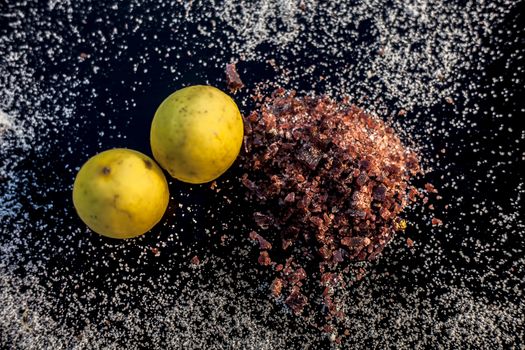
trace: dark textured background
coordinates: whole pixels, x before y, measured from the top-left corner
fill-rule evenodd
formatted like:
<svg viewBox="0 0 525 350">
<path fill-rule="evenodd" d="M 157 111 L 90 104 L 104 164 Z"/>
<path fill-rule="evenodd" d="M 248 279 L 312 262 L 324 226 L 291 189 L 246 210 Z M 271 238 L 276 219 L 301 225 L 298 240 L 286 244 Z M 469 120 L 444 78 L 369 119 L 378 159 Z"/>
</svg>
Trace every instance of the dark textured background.
<svg viewBox="0 0 525 350">
<path fill-rule="evenodd" d="M 251 212 L 257 208 L 257 203 L 246 203 L 238 179 L 241 172 L 238 163 L 218 182 L 223 191 L 217 193 L 208 189 L 208 185 L 191 186 L 171 181 L 170 188 L 173 198 L 165 220 L 135 244 L 126 244 L 83 232 L 94 249 L 87 251 L 80 248 L 77 228 L 84 226 L 74 213 L 70 190 L 76 171 L 88 157 L 103 150 L 115 147 L 132 148 L 151 156 L 149 144 L 149 125 L 156 108 L 167 95 L 183 86 L 194 84 L 209 84 L 225 89 L 224 64 L 230 61 L 228 47 L 209 48 L 206 44 L 215 38 L 199 36 L 196 22 L 183 23 L 176 28 L 160 26 L 153 22 L 143 25 L 139 31 L 123 30 L 101 54 L 98 50 L 99 32 L 110 33 L 114 27 L 125 28 L 123 13 L 138 11 L 136 15 L 164 16 L 163 9 L 155 6 L 132 9 L 122 4 L 117 11 L 109 10 L 106 2 L 76 3 L 72 22 L 81 30 L 77 35 L 64 28 L 62 42 L 39 43 L 27 64 L 32 67 L 41 91 L 61 89 L 62 85 L 53 76 L 70 72 L 80 81 L 86 77 L 87 82 L 76 86 L 75 111 L 69 127 L 53 129 L 53 124 L 33 142 L 50 145 L 45 152 L 37 149 L 28 152 L 19 170 L 30 169 L 33 175 L 31 182 L 26 185 L 27 196 L 23 202 L 30 223 L 24 255 L 48 257 L 39 267 L 38 275 L 42 284 L 50 291 L 57 312 L 51 316 L 78 331 L 91 319 L 96 324 L 109 306 L 101 301 L 99 309 L 67 312 L 71 299 L 66 295 L 87 293 L 90 289 L 111 295 L 115 284 L 112 280 L 125 281 L 125 272 L 118 268 L 118 260 L 127 260 L 135 276 L 146 275 L 140 283 L 162 279 L 165 284 L 181 280 L 181 273 L 193 272 L 186 267 L 192 255 L 203 257 L 217 255 L 228 258 L 231 269 L 246 268 L 245 279 L 255 287 L 270 277 L 250 275 L 257 261 L 232 252 L 233 247 L 247 247 L 246 234 L 251 226 Z M 413 125 L 425 128 L 426 116 L 438 115 L 443 133 L 437 132 L 425 141 L 426 158 L 446 147 L 440 165 L 418 183 L 432 182 L 440 191 L 443 203 L 435 203 L 438 217 L 446 223 L 446 227 L 431 231 L 428 218 L 417 208 L 406 214 L 412 224 L 385 252 L 386 257 L 373 267 L 381 292 L 376 298 L 404 298 L 396 290 L 420 290 L 425 299 L 439 298 L 442 291 L 454 286 L 465 287 L 476 296 L 492 302 L 505 301 L 522 304 L 521 294 L 505 293 L 512 287 L 523 288 L 524 265 L 513 266 L 515 259 L 506 255 L 510 251 L 523 252 L 525 248 L 522 231 L 495 224 L 492 216 L 474 214 L 472 204 L 487 201 L 492 205 L 509 206 L 508 199 L 516 195 L 518 184 L 524 181 L 524 156 L 523 139 L 518 143 L 509 135 L 508 128 L 514 133 L 523 132 L 522 120 L 525 108 L 525 79 L 523 54 L 505 64 L 515 52 L 522 52 L 525 41 L 524 9 L 521 3 L 495 31 L 505 41 L 519 37 L 519 45 L 497 45 L 496 50 L 503 50 L 502 58 L 488 63 L 480 75 L 463 77 L 464 85 L 474 80 L 480 87 L 477 98 L 468 102 L 479 104 L 480 114 L 487 112 L 489 117 L 466 120 L 477 124 L 466 128 L 456 128 L 453 124 L 455 113 L 463 107 L 460 97 L 453 106 L 442 102 L 429 109 L 413 110 L 413 114 L 423 113 Z M 264 62 L 240 61 L 238 68 L 245 85 L 252 89 L 257 82 L 275 80 L 278 74 Z M 160 258 L 148 253 L 140 260 L 135 259 L 144 248 L 151 247 L 173 230 L 179 231 L 180 241 L 162 247 Z M 301 64 L 307 66 L 317 63 L 316 48 L 305 42 L 303 51 L 290 54 L 290 65 Z M 18 4 L 2 1 L 0 6 L 45 14 L 49 7 L 42 3 Z M 314 74 L 327 75 L 343 60 L 351 61 L 354 57 L 332 58 L 321 52 L 331 65 L 320 66 Z M 244 115 L 253 108 L 247 88 L 235 96 Z M 464 260 L 458 253 L 475 256 L 479 245 L 470 244 L 476 240 L 493 248 L 480 259 Z M 360 40 L 373 42 L 374 30 L 365 22 L 360 25 Z M 53 19 L 40 24 L 60 31 L 60 22 L 66 14 L 53 12 Z M 196 205 L 192 216 L 177 216 L 177 205 Z M 22 96 L 14 108 L 29 113 L 34 107 Z M 129 294 L 129 309 L 142 308 L 140 295 Z M 128 57 L 146 55 L 137 73 Z M 162 46 L 175 48 L 168 59 L 153 49 Z M 413 252 L 403 247 L 406 236 L 414 239 L 418 244 Z M 51 109 L 64 101 L 49 99 L 37 108 Z M 225 232 L 235 239 L 224 247 L 218 243 Z M 0 17 L 0 35 L 12 30 Z M 502 280 L 508 288 L 496 293 L 492 287 Z M 311 82 L 306 81 L 295 88 L 306 91 L 312 90 Z M 211 281 L 218 277 L 212 269 L 202 274 Z M 511 90 L 510 99 L 490 91 Z M 315 93 L 325 93 L 323 82 L 313 88 Z M 211 60 L 206 67 L 196 64 L 196 59 Z M 59 48 L 52 57 L 46 54 L 45 48 Z M 177 73 L 176 79 L 163 66 L 172 66 Z M 433 246 L 440 248 L 421 252 L 418 247 Z M 445 320 L 453 310 L 443 310 L 441 317 Z M 457 179 L 464 175 L 463 179 L 451 186 L 449 178 Z M 191 247 L 187 254 L 180 254 L 182 246 Z M 22 263 L 15 273 L 26 274 Z M 82 52 L 89 55 L 83 62 L 78 61 Z M 7 231 L 14 222 L 7 222 L 2 224 Z M 506 240 L 493 239 L 505 234 L 509 235 Z M 516 70 L 521 83 L 513 82 Z M 498 179 L 487 185 L 487 176 Z M 496 113 L 510 117 L 490 118 Z M 28 42 L 38 40 L 28 33 Z M 197 36 L 192 43 L 187 40 L 193 34 Z M 116 254 L 118 259 L 109 259 L 108 254 Z M 498 154 L 512 150 L 512 156 Z M 98 73 L 93 75 L 93 65 L 98 67 Z M 486 279 L 479 279 L 488 272 L 492 271 Z M 229 204 L 222 195 L 234 200 Z M 444 212 L 444 204 L 453 204 Z M 481 165 L 476 164 L 480 159 L 487 160 Z M 85 272 L 95 268 L 97 274 Z M 498 161 L 506 162 L 494 168 Z"/>
</svg>

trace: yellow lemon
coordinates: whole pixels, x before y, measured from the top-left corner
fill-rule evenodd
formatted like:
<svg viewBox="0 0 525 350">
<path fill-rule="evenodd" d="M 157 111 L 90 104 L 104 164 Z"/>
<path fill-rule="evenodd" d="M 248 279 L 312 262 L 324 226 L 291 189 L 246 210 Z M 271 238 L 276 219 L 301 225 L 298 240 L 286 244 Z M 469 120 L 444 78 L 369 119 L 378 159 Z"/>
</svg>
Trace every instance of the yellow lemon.
<svg viewBox="0 0 525 350">
<path fill-rule="evenodd" d="M 148 231 L 160 221 L 167 207 L 169 199 L 169 190 L 164 174 L 151 158 L 139 152 L 127 149 L 114 149 L 105 151 L 90 158 L 81 168 L 76 177 L 73 188 L 73 200 L 77 213 L 85 224 L 94 231 L 102 235 L 113 238 L 129 238 L 138 236 Z"/>
<path fill-rule="evenodd" d="M 156 111 L 151 127 L 150 139 L 153 155 L 160 165 L 170 173 L 172 177 L 185 182 L 196 184 L 209 182 L 220 176 L 233 164 L 239 153 L 243 139 L 243 121 L 236 103 L 226 94 L 215 87 L 198 85 L 184 88 L 175 92 L 165 99 Z"/>
</svg>

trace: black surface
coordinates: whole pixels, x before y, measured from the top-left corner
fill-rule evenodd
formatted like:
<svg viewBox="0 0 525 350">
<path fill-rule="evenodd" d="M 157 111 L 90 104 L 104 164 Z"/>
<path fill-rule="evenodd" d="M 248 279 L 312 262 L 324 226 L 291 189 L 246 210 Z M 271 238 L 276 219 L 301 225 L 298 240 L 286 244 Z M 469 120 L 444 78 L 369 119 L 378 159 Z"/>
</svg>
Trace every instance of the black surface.
<svg viewBox="0 0 525 350">
<path fill-rule="evenodd" d="M 101 268 L 99 259 L 107 259 L 108 247 L 128 244 L 87 233 L 92 246 L 100 248 L 100 256 L 94 257 L 76 248 L 79 239 L 77 235 L 68 235 L 68 230 L 84 226 L 74 213 L 70 192 L 76 171 L 90 155 L 114 147 L 132 148 L 151 156 L 149 144 L 149 125 L 156 108 L 167 95 L 183 86 L 206 83 L 225 89 L 224 64 L 229 61 L 227 53 L 224 62 L 212 62 L 205 68 L 195 63 L 196 58 L 217 57 L 220 49 L 207 48 L 206 37 L 198 44 L 193 43 L 190 57 L 186 52 L 187 44 L 180 33 L 197 34 L 197 23 L 183 24 L 176 29 L 154 24 L 143 25 L 140 32 L 123 31 L 114 41 L 102 55 L 96 50 L 97 31 L 110 32 L 114 27 L 123 28 L 119 11 L 133 11 L 122 5 L 118 12 L 108 10 L 106 2 L 95 2 L 85 15 L 75 18 L 80 34 L 61 32 L 65 39 L 59 56 L 52 59 L 37 53 L 28 64 L 33 67 L 43 89 L 55 86 L 53 74 L 76 69 L 79 80 L 84 76 L 90 79 L 88 83 L 79 85 L 74 120 L 79 125 L 50 132 L 35 141 L 53 145 L 47 153 L 36 151 L 29 154 L 20 169 L 53 169 L 54 172 L 34 170 L 33 183 L 27 184 L 30 195 L 23 204 L 28 209 L 34 224 L 31 242 L 24 254 L 51 257 L 41 268 L 42 284 L 56 292 L 57 310 L 67 309 L 68 299 L 62 296 L 72 292 L 80 294 L 93 288 L 110 293 L 114 285 L 109 279 L 124 280 L 115 260 L 110 259 L 107 267 Z M 521 5 L 499 29 L 503 29 L 502 39 L 520 37 L 520 47 L 509 46 L 497 47 L 504 50 L 502 58 L 487 65 L 483 76 L 467 77 L 476 80 L 481 88 L 477 102 L 481 111 L 487 111 L 488 116 L 474 119 L 477 125 L 472 128 L 457 129 L 451 124 L 464 102 L 459 98 L 454 106 L 439 104 L 432 110 L 422 109 L 430 120 L 432 112 L 441 118 L 441 128 L 448 133 L 435 132 L 427 141 L 428 157 L 434 157 L 438 150 L 446 148 L 447 152 L 442 161 L 443 168 L 428 174 L 420 183 L 431 182 L 439 188 L 444 200 L 435 204 L 440 217 L 451 226 L 428 235 L 432 227 L 417 211 L 406 215 L 414 223 L 404 235 L 413 238 L 423 246 L 439 243 L 442 250 L 423 254 L 413 254 L 400 247 L 403 243 L 401 238 L 387 249 L 388 259 L 380 260 L 375 267 L 379 274 L 386 272 L 395 276 L 400 288 L 417 290 L 430 284 L 438 285 L 436 277 L 445 282 L 442 286 L 463 284 L 476 295 L 494 301 L 513 297 L 494 293 L 491 282 L 477 278 L 493 267 L 493 278 L 505 279 L 508 273 L 524 276 L 523 265 L 512 271 L 512 260 L 503 255 L 511 248 L 525 249 L 522 232 L 510 233 L 507 241 L 494 241 L 494 237 L 506 232 L 506 228 L 490 223 L 491 216 L 476 216 L 473 222 L 472 204 L 488 199 L 493 203 L 504 207 L 509 205 L 508 198 L 514 196 L 518 184 L 524 181 L 523 143 L 510 145 L 507 129 L 522 130 L 521 120 L 525 106 L 523 83 L 515 84 L 513 73 L 519 70 L 521 82 L 525 81 L 523 56 L 514 60 L 514 66 L 507 67 L 503 64 L 515 49 L 522 49 L 525 38 L 523 27 L 518 31 L 511 24 L 525 22 Z M 161 276 L 179 281 L 179 270 L 165 267 L 186 264 L 191 256 L 219 255 L 228 258 L 233 245 L 246 246 L 245 236 L 249 229 L 251 212 L 258 206 L 254 203 L 246 203 L 238 179 L 242 171 L 237 163 L 218 183 L 226 188 L 219 193 L 209 190 L 209 185 L 195 186 L 170 181 L 170 189 L 173 199 L 165 219 L 150 233 L 139 239 L 138 244 L 129 244 L 129 250 L 118 249 L 112 252 L 127 260 L 137 275 L 143 272 L 154 280 Z M 180 240 L 194 252 L 188 256 L 174 255 L 180 248 L 179 242 L 164 246 L 160 258 L 148 253 L 140 263 L 135 259 L 145 247 L 153 247 L 170 228 L 171 224 L 184 229 Z M 249 87 L 260 81 L 272 81 L 277 73 L 261 62 L 239 62 L 238 67 L 245 84 Z M 476 241 L 491 244 L 494 249 L 484 259 L 467 263 L 457 255 L 457 251 L 475 255 L 475 247 L 465 248 L 463 243 Z M 305 43 L 305 50 L 289 61 L 308 65 L 316 63 L 311 52 L 317 49 Z M 70 315 L 59 313 L 53 317 L 80 330 L 86 321 L 77 314 Z M 176 215 L 178 203 L 196 205 L 195 222 Z M 246 89 L 235 96 L 243 113 L 248 113 L 253 106 Z M 221 232 L 240 232 L 231 245 L 223 247 L 219 244 Z M 488 171 L 501 156 L 507 163 L 496 168 L 494 185 L 487 181 Z M 126 55 L 137 57 L 146 53 L 147 57 L 136 73 Z M 362 22 L 360 28 L 364 42 L 375 34 L 371 24 Z M 162 46 L 179 48 L 167 58 L 151 49 Z M 511 159 L 491 152 L 519 147 L 523 151 L 514 153 Z M 47 237 L 41 223 L 61 226 L 53 233 L 61 237 Z M 437 262 L 424 273 L 412 274 L 412 268 L 420 268 L 427 260 Z M 491 95 L 490 91 L 508 89 L 514 93 L 508 102 L 502 94 Z M 98 276 L 87 275 L 79 281 L 73 280 L 91 267 L 96 268 Z M 140 296 L 130 295 L 128 308 L 140 307 Z M 163 65 L 169 65 L 184 73 L 177 80 Z M 450 186 L 449 177 L 457 178 L 456 174 L 465 174 L 464 179 L 454 187 Z M 104 310 L 94 310 L 84 316 L 97 319 Z M 448 211 L 444 211 L 444 205 L 461 196 L 464 202 L 454 202 Z M 81 51 L 92 56 L 78 65 L 78 57 Z M 446 270 L 458 273 L 451 275 L 443 274 L 440 263 L 450 264 Z M 46 4 L 30 5 L 39 11 L 46 11 Z M 34 204 L 51 205 L 53 210 L 38 209 Z M 437 287 L 427 297 L 438 297 L 441 290 Z M 246 259 L 242 264 L 255 266 L 256 259 Z M 230 204 L 221 197 L 226 193 L 235 200 Z M 470 225 L 467 236 L 462 235 L 462 225 Z M 325 92 L 321 83 L 315 87 L 316 94 Z M 305 82 L 299 89 L 311 90 L 310 82 Z M 151 16 L 163 16 L 156 9 L 152 7 Z M 211 236 L 204 234 L 205 228 L 218 233 Z M 326 57 L 337 66 L 341 59 Z M 511 115 L 504 119 L 492 117 L 496 114 Z M 489 160 L 485 165 L 477 166 L 479 159 Z M 424 115 L 418 120 L 423 128 L 426 120 Z M 229 228 L 225 231 L 222 225 L 226 217 Z M 46 108 L 61 101 L 49 100 Z M 93 74 L 93 65 L 99 66 L 99 73 Z M 58 253 L 57 246 L 61 246 L 67 254 Z M 313 74 L 323 75 L 323 66 Z M 493 77 L 504 77 L 494 84 Z M 41 25 L 57 28 L 50 22 Z M 53 244 L 39 244 L 40 239 Z M 128 45 L 124 53 L 119 48 Z M 506 128 L 499 131 L 502 122 Z M 479 181 L 482 187 L 474 186 Z"/>
</svg>

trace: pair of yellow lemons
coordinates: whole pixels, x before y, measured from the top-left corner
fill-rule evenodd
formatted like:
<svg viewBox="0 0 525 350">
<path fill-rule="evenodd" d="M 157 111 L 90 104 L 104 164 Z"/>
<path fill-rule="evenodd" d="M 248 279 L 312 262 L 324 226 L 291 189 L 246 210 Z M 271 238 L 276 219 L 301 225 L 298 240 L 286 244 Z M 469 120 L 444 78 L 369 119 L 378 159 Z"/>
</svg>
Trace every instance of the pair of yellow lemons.
<svg viewBox="0 0 525 350">
<path fill-rule="evenodd" d="M 167 97 L 158 108 L 152 122 L 150 136 L 151 146 L 154 157 L 163 168 L 173 177 L 182 181 L 195 184 L 209 182 L 220 176 L 233 164 L 239 153 L 243 138 L 243 121 L 237 105 L 227 94 L 214 87 L 197 85 L 181 89 Z M 90 158 L 81 168 L 76 177 L 73 188 L 73 202 L 79 216 L 86 225 L 94 231 L 102 235 L 114 238 L 129 238 L 138 236 L 148 231 L 161 220 L 169 202 L 169 191 L 165 176 L 157 164 L 149 157 L 139 152 L 127 149 L 120 148 L 105 151 Z"/>
</svg>

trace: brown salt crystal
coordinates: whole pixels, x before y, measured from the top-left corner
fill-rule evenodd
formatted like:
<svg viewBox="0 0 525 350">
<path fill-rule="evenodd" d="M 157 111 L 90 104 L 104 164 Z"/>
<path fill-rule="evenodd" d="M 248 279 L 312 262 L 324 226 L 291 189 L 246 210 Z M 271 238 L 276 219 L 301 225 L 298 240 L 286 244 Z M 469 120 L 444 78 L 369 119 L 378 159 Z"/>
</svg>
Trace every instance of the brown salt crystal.
<svg viewBox="0 0 525 350">
<path fill-rule="evenodd" d="M 256 190 L 256 186 L 252 181 L 248 179 L 248 175 L 246 174 L 244 174 L 241 179 L 242 184 L 247 188 L 252 191 Z"/>
<path fill-rule="evenodd" d="M 271 217 L 262 213 L 258 212 L 255 212 L 253 215 L 255 223 L 262 229 L 264 230 L 268 229 L 268 228 L 272 222 L 273 221 Z"/>
<path fill-rule="evenodd" d="M 364 170 L 365 171 L 369 171 L 371 166 L 371 162 L 367 159 L 364 159 L 360 161 L 359 164 L 360 169 Z"/>
<path fill-rule="evenodd" d="M 319 248 L 319 253 L 324 260 L 328 260 L 330 259 L 332 255 L 332 251 L 329 247 L 325 246 L 321 246 L 323 247 Z"/>
<path fill-rule="evenodd" d="M 315 216 L 311 216 L 309 219 L 313 224 L 319 228 L 319 227 L 323 225 L 323 223 L 324 223 L 322 218 Z"/>
<path fill-rule="evenodd" d="M 391 212 L 387 209 L 385 207 L 381 207 L 383 208 L 380 208 L 380 212 L 379 213 L 382 219 L 387 220 L 390 218 L 391 214 Z"/>
<path fill-rule="evenodd" d="M 333 252 L 333 254 L 332 261 L 337 264 L 344 261 L 343 254 L 343 249 L 338 249 Z"/>
<path fill-rule="evenodd" d="M 244 86 L 243 82 L 241 80 L 236 68 L 236 64 L 234 63 L 229 63 L 231 64 L 226 64 L 226 68 L 225 70 L 227 82 L 227 86 L 232 93 L 236 92 Z"/>
<path fill-rule="evenodd" d="M 269 134 L 274 135 L 278 132 L 275 128 L 275 117 L 271 114 L 267 114 L 269 115 L 265 115 L 262 119 L 263 123 L 265 123 Z M 267 150 L 263 155 L 263 160 L 267 161 L 271 160 L 272 156 L 276 153 L 276 149 L 275 148 L 271 149 L 269 146 Z"/>
<path fill-rule="evenodd" d="M 407 159 L 406 166 L 411 172 L 412 175 L 415 175 L 420 172 L 419 163 L 417 159 L 413 157 L 411 157 Z"/>
<path fill-rule="evenodd" d="M 288 239 L 283 239 L 282 242 L 282 248 L 283 250 L 287 250 L 292 244 L 292 240 Z"/>
<path fill-rule="evenodd" d="M 286 259 L 285 264 L 283 271 L 283 274 L 288 276 L 288 275 L 292 274 L 294 270 L 293 265 L 294 264 L 293 262 L 294 258 L 293 257 L 289 257 L 291 258 Z"/>
<path fill-rule="evenodd" d="M 272 249 L 272 246 L 270 242 L 269 242 L 263 237 L 256 232 L 255 231 L 251 231 L 249 234 L 250 239 L 251 239 L 258 242 L 261 250 L 268 250 Z"/>
<path fill-rule="evenodd" d="M 443 224 L 442 220 L 439 219 L 434 217 L 431 221 L 433 226 L 441 226 Z"/>
<path fill-rule="evenodd" d="M 295 200 L 295 193 L 293 192 L 289 192 L 291 193 L 288 193 L 284 199 L 284 202 L 287 203 L 293 203 Z"/>
<path fill-rule="evenodd" d="M 151 247 L 150 249 L 151 251 L 154 255 L 155 256 L 157 257 L 160 256 L 160 252 L 158 248 L 156 247 Z"/>
<path fill-rule="evenodd" d="M 275 278 L 272 283 L 270 288 L 273 296 L 276 297 L 280 296 L 282 291 L 283 285 L 283 280 L 279 278 Z"/>
<path fill-rule="evenodd" d="M 271 260 L 267 251 L 262 251 L 259 256 L 258 261 L 260 265 L 266 266 L 270 265 L 272 261 Z"/>
<path fill-rule="evenodd" d="M 343 237 L 341 240 L 341 244 L 353 249 L 359 249 L 369 245 L 372 241 L 368 238 L 366 237 Z"/>
<path fill-rule="evenodd" d="M 357 177 L 356 181 L 357 185 L 362 186 L 367 182 L 368 178 L 366 174 L 366 173 L 363 172 Z"/>
<path fill-rule="evenodd" d="M 312 170 L 316 168 L 322 157 L 322 152 L 313 145 L 309 144 L 305 144 L 298 152 L 296 156 L 298 160 L 302 161 L 302 162 Z"/>
<path fill-rule="evenodd" d="M 406 241 L 407 246 L 410 248 L 412 248 L 414 246 L 414 242 L 411 238 L 407 238 Z"/>
<path fill-rule="evenodd" d="M 330 333 L 334 331 L 332 330 L 334 330 L 332 325 L 326 324 L 328 325 L 324 325 L 323 327 L 323 331 L 326 333 Z"/>
<path fill-rule="evenodd" d="M 292 283 L 292 284 L 296 284 L 307 277 L 306 272 L 302 267 L 300 267 L 297 269 L 289 276 L 288 281 Z"/>
<path fill-rule="evenodd" d="M 426 191 L 430 193 L 438 193 L 437 189 L 435 189 L 435 187 L 430 183 L 426 183 L 424 186 Z"/>
<path fill-rule="evenodd" d="M 410 189 L 408 193 L 408 198 L 413 202 L 417 200 L 416 196 L 418 195 L 418 191 L 414 188 L 410 188 Z"/>
<path fill-rule="evenodd" d="M 321 284 L 327 286 L 331 285 L 335 277 L 335 274 L 330 272 L 326 272 L 321 275 L 320 282 Z M 326 290 L 329 291 L 329 290 L 330 289 Z"/>
<path fill-rule="evenodd" d="M 363 261 L 367 259 L 367 255 L 368 256 L 368 260 L 373 260 L 372 258 L 372 254 L 370 254 L 371 252 L 363 250 L 355 250 L 358 252 L 350 257 L 355 257 L 355 260 L 359 261 Z"/>
<path fill-rule="evenodd" d="M 296 315 L 301 314 L 308 301 L 308 298 L 301 293 L 299 288 L 298 287 L 294 287 L 293 286 L 292 291 L 288 297 L 286 298 L 285 302 L 292 310 Z"/>
<path fill-rule="evenodd" d="M 387 188 L 382 184 L 374 188 L 373 193 L 373 195 L 374 199 L 381 202 L 384 201 L 386 194 L 386 192 Z"/>
<path fill-rule="evenodd" d="M 200 260 L 198 256 L 196 256 L 196 255 L 192 257 L 191 262 L 192 265 L 198 265 L 200 264 Z"/>
</svg>

